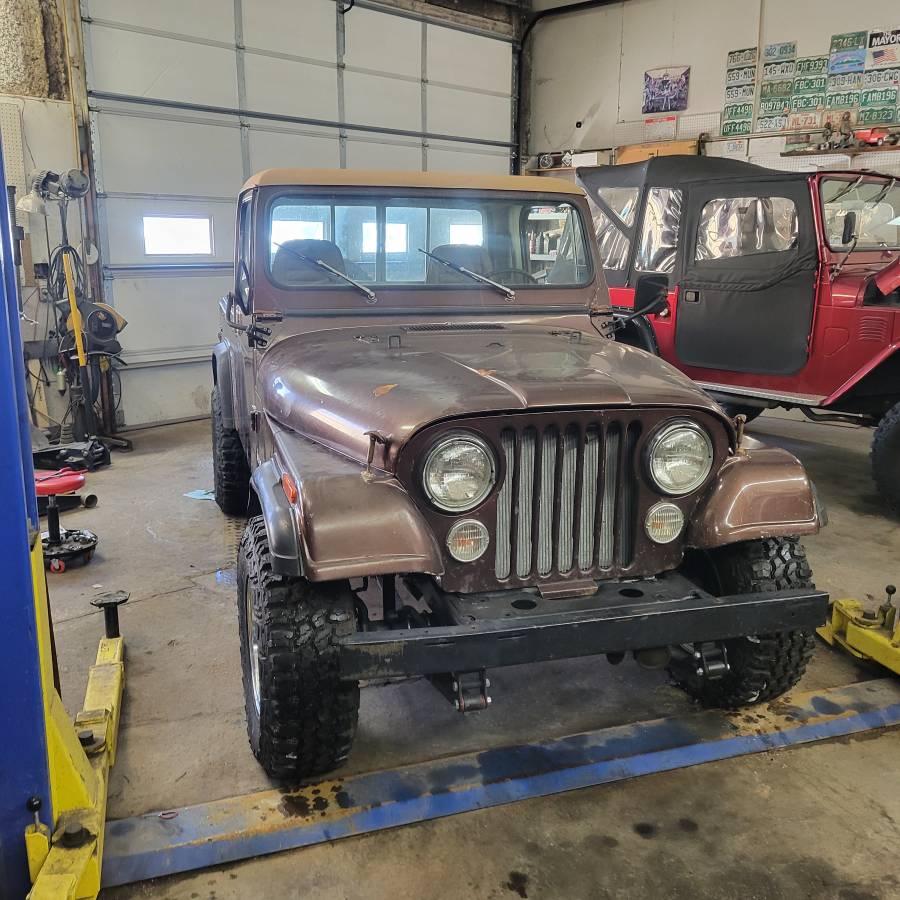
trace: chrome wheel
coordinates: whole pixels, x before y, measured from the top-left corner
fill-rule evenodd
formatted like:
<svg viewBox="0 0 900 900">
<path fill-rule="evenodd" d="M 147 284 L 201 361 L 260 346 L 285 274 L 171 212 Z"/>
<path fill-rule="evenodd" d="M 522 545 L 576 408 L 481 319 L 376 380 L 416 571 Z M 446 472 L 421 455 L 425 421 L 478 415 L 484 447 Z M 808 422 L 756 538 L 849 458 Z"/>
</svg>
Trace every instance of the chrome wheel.
<svg viewBox="0 0 900 900">
<path fill-rule="evenodd" d="M 260 679 L 259 646 L 256 636 L 256 632 L 254 620 L 254 604 L 255 592 L 251 587 L 249 578 L 245 583 L 245 605 L 246 637 L 250 663 L 251 687 L 256 710 L 259 715 L 261 702 L 260 697 Z"/>
</svg>

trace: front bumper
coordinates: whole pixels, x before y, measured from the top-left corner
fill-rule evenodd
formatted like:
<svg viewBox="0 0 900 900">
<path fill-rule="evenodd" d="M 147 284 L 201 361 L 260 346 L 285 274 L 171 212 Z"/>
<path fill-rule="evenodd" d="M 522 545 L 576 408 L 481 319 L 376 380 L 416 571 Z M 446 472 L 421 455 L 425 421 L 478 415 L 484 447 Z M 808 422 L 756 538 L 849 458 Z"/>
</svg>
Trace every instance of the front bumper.
<svg viewBox="0 0 900 900">
<path fill-rule="evenodd" d="M 458 624 L 421 628 L 358 632 L 343 639 L 340 645 L 341 678 L 355 680 L 471 671 L 546 660 L 629 651 L 799 629 L 815 629 L 827 619 L 828 594 L 813 588 L 723 596 L 710 595 L 676 572 L 638 581 L 604 583 L 589 597 L 545 600 L 536 590 L 507 590 L 467 597 L 436 592 L 427 598 L 443 618 Z"/>
</svg>

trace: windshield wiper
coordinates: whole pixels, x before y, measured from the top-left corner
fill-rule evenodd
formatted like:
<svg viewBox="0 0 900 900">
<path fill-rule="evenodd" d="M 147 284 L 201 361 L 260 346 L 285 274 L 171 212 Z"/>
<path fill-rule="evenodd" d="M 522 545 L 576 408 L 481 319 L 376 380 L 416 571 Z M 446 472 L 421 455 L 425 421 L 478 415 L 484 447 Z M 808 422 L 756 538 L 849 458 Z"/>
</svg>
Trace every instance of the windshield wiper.
<svg viewBox="0 0 900 900">
<path fill-rule="evenodd" d="M 287 246 L 273 242 L 273 245 L 279 249 L 285 250 L 295 257 L 305 262 L 316 266 L 336 276 L 354 287 L 359 291 L 366 296 L 368 303 L 373 304 L 377 302 L 377 297 L 374 291 L 357 281 L 321 260 L 310 257 L 300 253 Z"/>
<path fill-rule="evenodd" d="M 496 282 L 486 277 L 419 247 L 419 252 L 434 260 L 448 268 L 489 286 L 504 294 L 509 301 L 515 300 L 516 294 L 512 289 L 498 282 Z"/>
<path fill-rule="evenodd" d="M 882 201 L 887 194 L 894 186 L 897 180 L 895 177 L 892 177 L 881 191 L 876 196 L 865 202 L 865 205 L 873 204 L 876 205 Z"/>
<path fill-rule="evenodd" d="M 859 185 L 863 180 L 865 176 L 861 175 L 854 182 L 849 182 L 845 188 L 841 190 L 833 197 L 825 201 L 828 203 L 833 203 L 848 193 Z"/>
</svg>

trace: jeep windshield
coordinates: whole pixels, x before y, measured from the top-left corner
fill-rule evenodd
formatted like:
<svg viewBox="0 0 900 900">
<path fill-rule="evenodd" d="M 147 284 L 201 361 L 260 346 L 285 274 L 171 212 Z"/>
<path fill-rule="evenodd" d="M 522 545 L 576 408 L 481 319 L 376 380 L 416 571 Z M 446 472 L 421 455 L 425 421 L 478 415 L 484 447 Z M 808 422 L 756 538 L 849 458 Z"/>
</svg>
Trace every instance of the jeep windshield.
<svg viewBox="0 0 900 900">
<path fill-rule="evenodd" d="M 865 178 L 856 176 L 852 178 L 824 178 L 821 183 L 821 195 L 826 238 L 831 249 L 847 251 L 851 248 L 852 240 L 844 242 L 844 222 L 849 211 L 856 214 L 855 234 L 859 237 L 853 249 L 900 249 L 900 180 Z"/>
<path fill-rule="evenodd" d="M 399 198 L 291 195 L 278 197 L 269 205 L 268 268 L 270 279 L 281 288 L 329 287 L 352 289 L 347 280 L 379 290 L 406 287 L 491 291 L 500 286 L 518 291 L 583 287 L 593 282 L 592 263 L 579 210 L 569 201 L 537 195 L 515 198 L 493 194 L 470 195 L 463 197 L 416 196 Z"/>
</svg>

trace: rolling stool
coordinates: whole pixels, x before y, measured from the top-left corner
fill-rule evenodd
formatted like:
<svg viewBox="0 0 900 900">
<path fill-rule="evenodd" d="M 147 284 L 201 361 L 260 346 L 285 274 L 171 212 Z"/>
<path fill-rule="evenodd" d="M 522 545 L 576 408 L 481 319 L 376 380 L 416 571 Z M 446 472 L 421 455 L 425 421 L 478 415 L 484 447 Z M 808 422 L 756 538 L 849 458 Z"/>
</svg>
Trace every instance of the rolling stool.
<svg viewBox="0 0 900 900">
<path fill-rule="evenodd" d="M 83 487 L 85 483 L 84 474 L 68 469 L 62 469 L 53 473 L 35 474 L 35 488 L 37 496 L 47 497 L 47 532 L 41 533 L 45 566 L 53 573 L 62 573 L 72 563 L 88 563 L 92 557 L 99 539 L 95 533 L 85 529 L 60 529 L 59 513 L 60 511 L 56 495 L 73 493 Z"/>
</svg>

